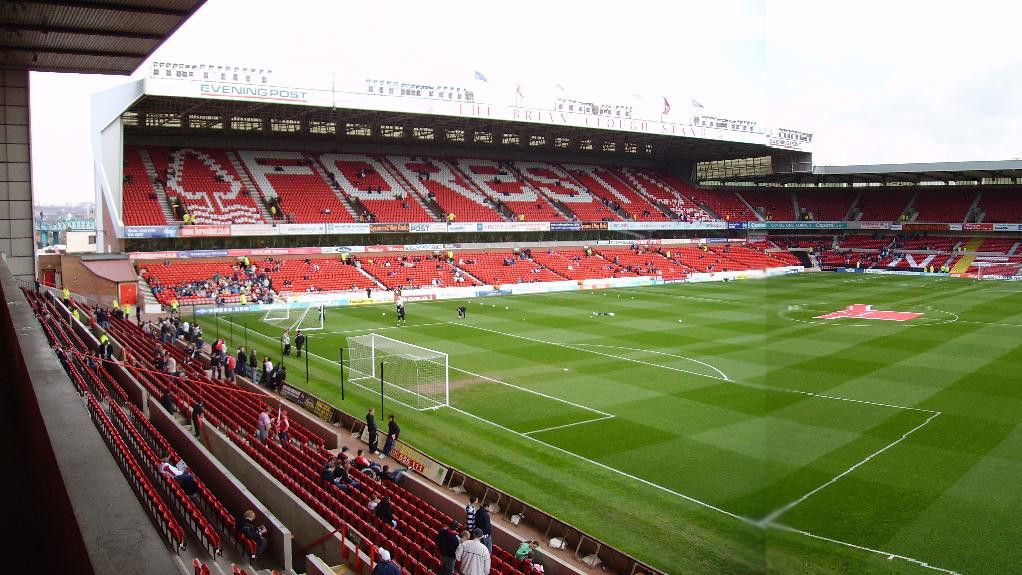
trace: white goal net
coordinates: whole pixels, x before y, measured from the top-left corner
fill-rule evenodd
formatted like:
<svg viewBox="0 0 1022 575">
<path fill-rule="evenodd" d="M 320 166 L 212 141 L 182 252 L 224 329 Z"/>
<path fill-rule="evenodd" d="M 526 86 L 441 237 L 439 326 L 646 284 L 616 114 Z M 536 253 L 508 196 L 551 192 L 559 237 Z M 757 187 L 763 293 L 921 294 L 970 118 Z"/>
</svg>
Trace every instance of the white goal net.
<svg viewBox="0 0 1022 575">
<path fill-rule="evenodd" d="M 375 334 L 347 337 L 350 383 L 378 393 L 382 371 L 383 391 L 385 397 L 416 410 L 434 409 L 449 405 L 448 354 Z"/>
<path fill-rule="evenodd" d="M 277 308 L 272 308 L 266 311 L 261 319 L 265 322 L 275 325 L 280 326 L 288 324 L 291 320 L 291 303 L 290 298 L 286 298 L 277 301 L 282 306 Z"/>
<path fill-rule="evenodd" d="M 324 325 L 325 310 L 322 305 L 314 305 L 302 310 L 297 320 L 291 325 L 291 329 L 295 329 L 305 331 L 311 331 L 322 330 Z"/>
</svg>

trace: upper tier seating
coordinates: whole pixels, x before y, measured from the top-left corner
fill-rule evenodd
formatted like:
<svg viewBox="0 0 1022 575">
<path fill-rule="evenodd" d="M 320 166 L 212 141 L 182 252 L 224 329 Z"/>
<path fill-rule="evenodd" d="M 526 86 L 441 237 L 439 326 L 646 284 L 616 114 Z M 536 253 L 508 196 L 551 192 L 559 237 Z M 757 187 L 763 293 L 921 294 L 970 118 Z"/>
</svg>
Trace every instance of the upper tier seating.
<svg viewBox="0 0 1022 575">
<path fill-rule="evenodd" d="M 431 222 L 436 220 L 423 206 L 420 199 L 400 181 L 384 157 L 378 157 L 355 154 L 320 154 L 318 159 L 328 174 L 332 175 L 345 193 L 354 199 L 372 215 L 371 221 L 386 222 Z"/>
<path fill-rule="evenodd" d="M 165 189 L 170 198 L 178 197 L 184 208 L 193 216 L 197 224 L 233 224 L 266 223 L 252 195 L 253 191 L 246 188 L 232 164 L 227 151 L 215 150 L 149 148 L 149 152 L 158 174 L 166 180 Z"/>
<path fill-rule="evenodd" d="M 674 214 L 676 220 L 697 222 L 706 221 L 712 221 L 716 219 L 683 194 L 684 190 L 689 186 L 676 189 L 663 180 L 652 171 L 627 167 L 623 167 L 612 171 L 635 188 Z"/>
<path fill-rule="evenodd" d="M 366 254 L 356 258 L 362 269 L 377 279 L 389 289 L 402 288 L 414 289 L 419 288 L 481 285 L 477 281 L 455 269 L 447 260 L 439 256 L 422 255 L 400 256 L 389 256 Z"/>
<path fill-rule="evenodd" d="M 860 190 L 860 196 L 856 206 L 862 213 L 861 221 L 885 221 L 892 222 L 898 219 L 903 214 L 915 192 L 914 188 L 869 188 Z"/>
<path fill-rule="evenodd" d="M 499 201 L 513 213 L 517 221 L 564 221 L 568 219 L 543 196 L 512 172 L 512 168 L 505 163 L 491 160 L 475 159 L 463 159 L 457 161 L 457 167 L 488 195 Z"/>
<path fill-rule="evenodd" d="M 671 221 L 668 217 L 658 209 L 644 196 L 632 188 L 616 174 L 605 167 L 590 165 L 569 164 L 562 167 L 594 195 L 604 202 L 618 205 L 621 211 L 625 212 L 632 221 Z"/>
<path fill-rule="evenodd" d="M 493 285 L 523 283 L 561 281 L 565 279 L 549 269 L 530 259 L 515 254 L 510 251 L 500 252 L 458 252 L 456 259 L 457 266 L 477 278 L 485 284 Z"/>
<path fill-rule="evenodd" d="M 459 173 L 446 162 L 441 160 L 400 156 L 390 156 L 389 160 L 417 190 L 422 197 L 432 197 L 445 215 L 454 214 L 450 221 L 474 222 L 496 222 L 505 220 L 494 208 L 493 199 L 479 192 Z"/>
<path fill-rule="evenodd" d="M 938 222 L 963 223 L 978 193 L 975 189 L 962 188 L 958 186 L 942 186 L 936 189 L 920 188 L 912 207 L 919 212 L 914 221 L 927 222 Z"/>
<path fill-rule="evenodd" d="M 984 212 L 983 222 L 998 223 L 1022 223 L 1022 189 L 1016 188 L 1002 189 L 1001 188 L 984 190 L 980 199 L 979 206 Z"/>
<path fill-rule="evenodd" d="M 720 218 L 729 221 L 758 221 L 759 217 L 744 203 L 738 197 L 733 191 L 704 189 L 691 186 L 672 174 L 660 171 L 653 171 L 654 174 L 674 188 L 679 190 L 688 197 L 705 206 L 720 216 Z"/>
<path fill-rule="evenodd" d="M 803 188 L 796 191 L 799 208 L 806 211 L 814 221 L 843 221 L 847 217 L 853 201 L 857 195 L 857 191 L 837 188 L 824 188 L 813 190 Z"/>
<path fill-rule="evenodd" d="M 147 173 L 141 156 L 137 148 L 124 148 L 124 186 L 123 217 L 125 225 L 168 225 L 167 220 L 152 181 Z"/>
<path fill-rule="evenodd" d="M 538 190 L 548 198 L 557 201 L 573 213 L 576 219 L 583 221 L 617 221 L 621 219 L 610 207 L 612 201 L 599 196 L 576 181 L 572 176 L 556 165 L 538 162 L 514 162 L 514 167 L 534 189 Z"/>
<path fill-rule="evenodd" d="M 289 221 L 297 223 L 342 222 L 354 222 L 355 218 L 349 206 L 341 200 L 338 194 L 317 170 L 318 166 L 314 160 L 299 152 L 242 150 L 237 153 L 244 167 L 255 184 L 266 198 L 277 198 L 280 206 Z"/>
<path fill-rule="evenodd" d="M 765 219 L 779 221 L 794 221 L 798 219 L 795 213 L 790 190 L 781 189 L 741 189 L 736 191 L 743 197 L 749 205 L 756 209 L 762 208 Z"/>
</svg>

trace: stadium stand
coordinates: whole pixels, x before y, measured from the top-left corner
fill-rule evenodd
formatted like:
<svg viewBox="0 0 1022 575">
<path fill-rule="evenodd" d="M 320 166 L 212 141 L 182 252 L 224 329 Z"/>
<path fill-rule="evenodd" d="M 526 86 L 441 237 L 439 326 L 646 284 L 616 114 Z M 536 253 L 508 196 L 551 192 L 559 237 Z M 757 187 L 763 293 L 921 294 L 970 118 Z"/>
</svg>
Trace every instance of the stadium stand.
<svg viewBox="0 0 1022 575">
<path fill-rule="evenodd" d="M 528 185 L 542 193 L 549 200 L 561 206 L 573 215 L 575 219 L 586 221 L 614 221 L 623 219 L 614 211 L 615 202 L 597 195 L 561 168 L 553 164 L 538 162 L 508 162 L 507 165 L 524 179 Z"/>
<path fill-rule="evenodd" d="M 701 208 L 683 194 L 681 190 L 673 187 L 658 177 L 653 171 L 622 167 L 612 171 L 620 176 L 622 180 L 627 182 L 660 206 L 674 214 L 676 220 L 696 222 L 707 221 L 716 219 Z"/>
<path fill-rule="evenodd" d="M 683 189 L 686 195 L 718 215 L 722 219 L 729 221 L 757 221 L 762 219 L 750 209 L 733 191 L 725 189 L 717 189 L 711 190 L 687 185 L 678 178 L 668 173 L 660 172 L 659 176 L 673 187 Z"/>
<path fill-rule="evenodd" d="M 905 212 L 915 192 L 914 188 L 868 188 L 860 191 L 859 198 L 855 207 L 861 215 L 857 220 L 866 221 L 896 221 Z"/>
<path fill-rule="evenodd" d="M 243 184 L 241 177 L 234 167 L 227 151 L 211 149 L 204 150 L 185 148 L 181 149 L 147 148 L 153 164 L 171 202 L 179 201 L 184 211 L 192 216 L 196 224 L 266 223 L 251 189 Z"/>
<path fill-rule="evenodd" d="M 441 212 L 448 221 L 495 222 L 505 220 L 496 209 L 492 198 L 479 191 L 448 163 L 443 160 L 402 156 L 391 156 L 387 158 L 416 189 L 421 196 L 436 202 Z"/>
<path fill-rule="evenodd" d="M 796 200 L 800 209 L 804 211 L 808 219 L 819 221 L 842 221 L 846 219 L 857 195 L 857 191 L 837 188 L 825 188 L 820 190 L 800 189 L 796 190 Z"/>
<path fill-rule="evenodd" d="M 941 186 L 937 189 L 922 188 L 917 192 L 913 205 L 918 214 L 915 221 L 961 223 L 966 220 L 978 194 L 978 190 L 966 188 Z"/>
<path fill-rule="evenodd" d="M 287 220 L 295 223 L 344 222 L 354 222 L 356 218 L 350 205 L 339 197 L 337 192 L 321 175 L 315 160 L 299 152 L 242 150 L 237 153 L 245 170 L 265 198 L 272 203 L 275 198 Z"/>
<path fill-rule="evenodd" d="M 1015 188 L 985 189 L 982 193 L 978 206 L 983 213 L 982 222 L 997 223 L 1022 223 L 1022 189 Z"/>
<path fill-rule="evenodd" d="M 514 167 L 505 162 L 477 159 L 463 159 L 455 161 L 455 166 L 459 169 L 478 187 L 510 210 L 516 221 L 565 221 L 567 217 L 519 176 L 513 173 Z"/>
<path fill-rule="evenodd" d="M 422 199 L 413 192 L 410 184 L 406 186 L 400 182 L 401 175 L 382 157 L 353 154 L 321 154 L 317 158 L 326 171 L 357 206 L 362 206 L 364 219 L 376 222 L 429 222 L 437 220 L 428 211 L 422 203 Z"/>
<path fill-rule="evenodd" d="M 164 213 L 165 208 L 160 202 L 153 181 L 147 172 L 138 149 L 126 148 L 124 152 L 124 192 L 124 225 L 167 225 L 168 221 Z"/>
<path fill-rule="evenodd" d="M 735 192 L 755 209 L 760 211 L 765 220 L 773 220 L 794 221 L 799 219 L 795 213 L 792 195 L 792 191 L 781 189 L 743 189 Z"/>
<path fill-rule="evenodd" d="M 421 255 L 417 254 L 406 256 L 375 256 L 369 255 L 355 259 L 361 269 L 376 278 L 389 289 L 431 287 L 446 287 L 458 285 L 480 285 L 480 282 L 456 268 L 441 256 Z"/>
<path fill-rule="evenodd" d="M 510 251 L 500 252 L 459 252 L 457 258 L 457 266 L 470 274 L 485 284 L 500 285 L 500 284 L 562 281 L 566 279 L 531 259 L 530 252 L 521 252 L 517 254 Z"/>
<path fill-rule="evenodd" d="M 619 210 L 626 215 L 628 219 L 636 221 L 667 221 L 671 220 L 645 197 L 633 189 L 615 173 L 608 168 L 594 165 L 567 164 L 562 168 L 607 205 L 617 205 Z"/>
<path fill-rule="evenodd" d="M 985 238 L 979 247 L 976 251 L 984 253 L 993 253 L 1007 255 L 1011 255 L 1018 253 L 1019 245 L 1019 240 L 1016 238 Z"/>
</svg>

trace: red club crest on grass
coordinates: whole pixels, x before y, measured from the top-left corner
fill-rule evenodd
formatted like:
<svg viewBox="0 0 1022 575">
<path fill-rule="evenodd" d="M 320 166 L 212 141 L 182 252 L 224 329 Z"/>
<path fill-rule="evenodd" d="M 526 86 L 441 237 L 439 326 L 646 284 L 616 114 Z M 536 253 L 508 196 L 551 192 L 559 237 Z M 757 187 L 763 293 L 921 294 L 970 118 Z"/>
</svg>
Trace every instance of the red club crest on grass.
<svg viewBox="0 0 1022 575">
<path fill-rule="evenodd" d="M 845 318 L 858 319 L 897 321 L 906 321 L 914 319 L 923 315 L 923 313 L 891 311 L 874 310 L 872 305 L 866 304 L 853 304 L 842 310 L 815 317 L 815 319 L 824 319 L 828 320 Z"/>
</svg>

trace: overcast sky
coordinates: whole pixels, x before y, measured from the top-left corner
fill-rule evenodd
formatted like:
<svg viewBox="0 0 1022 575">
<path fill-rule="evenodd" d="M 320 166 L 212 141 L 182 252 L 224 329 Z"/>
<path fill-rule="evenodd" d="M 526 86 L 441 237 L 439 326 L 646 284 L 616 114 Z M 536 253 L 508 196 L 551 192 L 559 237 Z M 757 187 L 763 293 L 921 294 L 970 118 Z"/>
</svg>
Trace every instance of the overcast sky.
<svg viewBox="0 0 1022 575">
<path fill-rule="evenodd" d="M 155 61 L 226 64 L 273 68 L 275 77 L 322 82 L 332 74 L 341 82 L 373 77 L 472 84 L 474 70 L 487 75 L 489 88 L 521 85 L 527 100 L 551 93 L 559 83 L 569 95 L 659 107 L 664 97 L 687 112 L 692 99 L 704 104 L 706 113 L 813 132 L 815 164 L 844 164 L 1013 159 L 1022 157 L 1022 52 L 1016 47 L 1022 4 L 1004 0 L 967 2 L 760 0 L 588 2 L 523 0 L 515 2 L 441 1 L 339 2 L 332 0 L 210 0 L 153 55 Z M 124 77 L 33 74 L 31 79 L 34 192 L 37 203 L 93 200 L 91 153 L 88 136 L 90 95 L 128 80 Z"/>
</svg>

